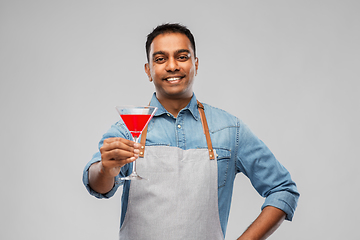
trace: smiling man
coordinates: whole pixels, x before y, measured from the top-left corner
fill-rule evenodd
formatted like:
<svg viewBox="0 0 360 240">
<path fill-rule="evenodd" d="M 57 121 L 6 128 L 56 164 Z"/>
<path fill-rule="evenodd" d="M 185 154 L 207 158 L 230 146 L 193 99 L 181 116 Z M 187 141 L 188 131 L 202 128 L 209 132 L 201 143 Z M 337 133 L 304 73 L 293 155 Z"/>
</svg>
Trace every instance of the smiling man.
<svg viewBox="0 0 360 240">
<path fill-rule="evenodd" d="M 224 111 L 199 102 L 193 92 L 193 83 L 198 70 L 199 62 L 196 53 L 194 37 L 186 27 L 178 24 L 165 24 L 157 27 L 147 36 L 146 49 L 148 61 L 145 65 L 145 71 L 150 81 L 154 83 L 156 90 L 149 105 L 159 108 L 141 137 L 141 144 L 136 144 L 132 141 L 131 135 L 121 120 L 113 125 L 100 141 L 99 150 L 85 167 L 83 175 L 83 182 L 90 193 L 99 198 L 108 198 L 114 195 L 119 186 L 123 185 L 120 236 L 121 240 L 164 239 L 192 239 L 197 240 L 206 239 L 223 240 L 225 237 L 235 176 L 240 172 L 248 177 L 259 194 L 265 198 L 260 215 L 238 239 L 265 239 L 273 233 L 285 219 L 292 220 L 299 196 L 296 185 L 292 180 L 289 173 L 277 160 L 268 148 L 249 129 L 242 121 Z M 137 159 L 137 172 L 150 181 L 140 180 L 123 181 L 119 179 L 129 174 L 132 168 L 132 162 Z"/>
</svg>

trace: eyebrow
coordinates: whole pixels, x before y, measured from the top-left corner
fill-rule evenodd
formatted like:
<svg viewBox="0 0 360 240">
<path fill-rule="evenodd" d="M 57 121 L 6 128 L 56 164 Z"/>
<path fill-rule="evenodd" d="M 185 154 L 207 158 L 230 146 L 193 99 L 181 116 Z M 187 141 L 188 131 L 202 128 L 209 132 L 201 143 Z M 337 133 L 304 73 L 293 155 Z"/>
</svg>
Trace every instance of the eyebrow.
<svg viewBox="0 0 360 240">
<path fill-rule="evenodd" d="M 156 51 L 158 52 L 154 52 L 152 55 L 153 57 L 160 54 L 161 55 L 165 55 L 165 52 L 161 51 Z"/>
<path fill-rule="evenodd" d="M 189 53 L 191 52 L 187 49 L 180 49 L 176 51 L 177 55 L 179 53 Z"/>
<path fill-rule="evenodd" d="M 175 52 L 176 54 L 183 53 L 189 53 L 191 52 L 187 49 L 180 49 Z M 156 51 L 158 52 L 154 52 L 152 55 L 153 57 L 157 55 L 165 55 L 167 54 L 163 51 Z"/>
</svg>

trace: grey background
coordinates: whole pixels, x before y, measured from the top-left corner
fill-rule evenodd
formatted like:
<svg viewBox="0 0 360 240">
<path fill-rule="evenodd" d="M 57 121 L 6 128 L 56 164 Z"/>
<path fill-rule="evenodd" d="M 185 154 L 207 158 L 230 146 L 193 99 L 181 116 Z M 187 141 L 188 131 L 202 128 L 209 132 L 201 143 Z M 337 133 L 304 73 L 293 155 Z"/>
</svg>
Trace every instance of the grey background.
<svg viewBox="0 0 360 240">
<path fill-rule="evenodd" d="M 270 148 L 291 173 L 301 193 L 298 209 L 292 223 L 287 222 L 269 239 L 358 239 L 359 189 L 358 161 L 359 125 L 359 58 L 360 54 L 359 1 L 340 0 L 266 1 L 173 1 L 67 0 L 59 1 L 37 0 L 0 0 L 0 7 L 0 120 L 1 172 L 0 239 L 117 239 L 120 213 L 120 190 L 111 200 L 98 200 L 87 193 L 81 181 L 83 168 L 97 149 L 97 144 L 104 132 L 119 118 L 114 108 L 117 104 L 147 104 L 154 90 L 143 70 L 145 59 L 144 45 L 146 36 L 156 25 L 166 22 L 180 22 L 188 26 L 195 35 L 200 66 L 195 85 L 196 96 L 202 101 L 226 110 L 242 119 Z M 240 235 L 259 213 L 263 199 L 257 195 L 243 175 L 238 175 L 236 182 L 226 240 L 234 239 Z"/>
</svg>

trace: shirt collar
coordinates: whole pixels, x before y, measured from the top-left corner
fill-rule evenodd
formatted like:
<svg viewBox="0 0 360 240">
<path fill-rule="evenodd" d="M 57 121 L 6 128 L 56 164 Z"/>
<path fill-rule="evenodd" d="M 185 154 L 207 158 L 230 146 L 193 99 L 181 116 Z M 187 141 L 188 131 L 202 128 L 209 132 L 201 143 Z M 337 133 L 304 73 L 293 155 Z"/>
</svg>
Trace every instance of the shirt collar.
<svg viewBox="0 0 360 240">
<path fill-rule="evenodd" d="M 199 120 L 200 118 L 200 116 L 197 105 L 197 100 L 195 95 L 194 93 L 189 103 L 183 110 L 189 110 L 195 120 Z M 169 114 L 169 113 L 162 105 L 158 100 L 156 96 L 156 93 L 154 93 L 151 100 L 150 105 L 158 108 L 154 116 L 159 116 L 165 114 Z"/>
</svg>

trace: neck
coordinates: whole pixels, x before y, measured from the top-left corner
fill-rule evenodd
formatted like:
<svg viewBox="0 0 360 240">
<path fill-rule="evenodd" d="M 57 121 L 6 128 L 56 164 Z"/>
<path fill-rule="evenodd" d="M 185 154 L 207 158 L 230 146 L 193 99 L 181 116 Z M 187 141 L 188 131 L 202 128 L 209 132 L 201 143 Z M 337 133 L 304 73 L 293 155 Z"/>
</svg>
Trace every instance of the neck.
<svg viewBox="0 0 360 240">
<path fill-rule="evenodd" d="M 192 96 L 188 98 L 172 99 L 160 99 L 158 98 L 159 101 L 165 109 L 175 117 L 177 117 L 178 114 L 180 110 L 181 110 L 187 106 L 191 100 Z"/>
</svg>

